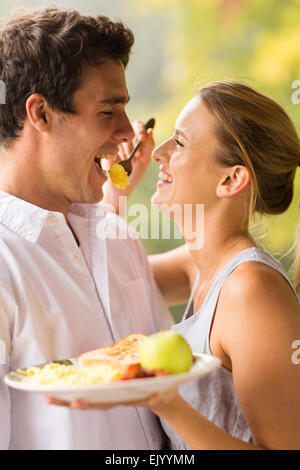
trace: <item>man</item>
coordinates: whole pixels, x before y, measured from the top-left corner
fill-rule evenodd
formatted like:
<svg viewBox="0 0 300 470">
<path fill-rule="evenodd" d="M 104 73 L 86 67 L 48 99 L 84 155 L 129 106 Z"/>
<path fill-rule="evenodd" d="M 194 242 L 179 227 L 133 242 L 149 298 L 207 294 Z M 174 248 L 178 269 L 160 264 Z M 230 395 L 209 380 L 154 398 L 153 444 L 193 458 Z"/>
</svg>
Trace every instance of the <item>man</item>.
<svg viewBox="0 0 300 470">
<path fill-rule="evenodd" d="M 145 253 L 135 238 L 114 239 L 116 225 L 126 233 L 127 227 L 112 214 L 106 214 L 103 204 L 97 204 L 103 198 L 102 187 L 106 180 L 97 163 L 100 155 L 117 155 L 119 144 L 131 141 L 135 135 L 124 109 L 129 99 L 124 73 L 133 41 L 133 33 L 120 22 L 114 22 L 103 16 L 84 16 L 75 11 L 49 8 L 12 16 L 0 33 L 1 80 L 6 84 L 6 103 L 0 106 L 0 138 L 1 144 L 0 167 L 0 340 L 7 353 L 1 368 L 0 397 L 0 448 L 7 449 L 158 449 L 162 446 L 162 431 L 153 415 L 142 409 L 118 408 L 102 412 L 92 411 L 85 413 L 60 407 L 49 407 L 41 396 L 7 389 L 2 378 L 8 371 L 57 359 L 76 357 L 82 352 L 110 344 L 133 332 L 150 333 L 170 326 L 171 319 L 155 283 Z M 133 185 L 141 177 L 141 172 L 133 174 Z"/>
</svg>

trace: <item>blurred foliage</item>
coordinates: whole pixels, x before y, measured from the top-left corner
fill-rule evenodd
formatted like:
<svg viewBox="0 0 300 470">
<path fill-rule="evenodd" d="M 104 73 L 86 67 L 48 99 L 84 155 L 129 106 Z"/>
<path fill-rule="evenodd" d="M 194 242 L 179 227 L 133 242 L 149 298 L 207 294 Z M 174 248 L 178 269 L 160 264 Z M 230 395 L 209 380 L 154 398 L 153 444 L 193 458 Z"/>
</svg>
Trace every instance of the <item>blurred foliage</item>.
<svg viewBox="0 0 300 470">
<path fill-rule="evenodd" d="M 147 16 L 150 11 L 168 18 L 165 42 L 163 44 L 165 60 L 161 73 L 161 79 L 171 95 L 169 100 L 165 101 L 156 112 L 159 124 L 159 141 L 169 136 L 173 125 L 181 108 L 192 96 L 196 89 L 207 82 L 229 78 L 238 79 L 277 100 L 289 114 L 300 132 L 300 106 L 292 103 L 292 83 L 300 78 L 300 1 L 262 0 L 149 0 L 142 4 L 136 0 L 136 6 L 139 14 Z M 288 211 L 279 216 L 261 218 L 252 231 L 262 245 L 283 263 L 292 279 L 291 269 L 293 258 L 293 247 L 299 215 L 298 203 L 300 195 L 300 178 L 299 170 L 296 174 L 294 199 Z"/>
<path fill-rule="evenodd" d="M 300 128 L 300 105 L 292 104 L 292 83 L 300 77 L 300 1 L 260 0 L 149 0 L 141 6 L 141 2 L 135 0 L 139 13 L 146 16 L 154 10 L 157 15 L 165 15 L 168 19 L 167 39 L 162 46 L 165 52 L 165 62 L 161 74 L 162 82 L 167 86 L 171 96 L 157 111 L 161 133 L 168 136 L 178 113 L 183 104 L 190 99 L 197 88 L 206 82 L 231 78 L 238 79 L 277 100 L 291 116 L 299 132 Z M 277 257 L 281 258 L 293 245 L 298 217 L 298 202 L 300 195 L 300 179 L 298 171 L 295 183 L 295 195 L 293 203 L 288 211 L 280 216 L 265 218 L 260 226 L 264 228 L 265 236 L 259 231 L 260 242 Z M 289 268 L 291 258 L 290 254 L 281 261 Z"/>
</svg>

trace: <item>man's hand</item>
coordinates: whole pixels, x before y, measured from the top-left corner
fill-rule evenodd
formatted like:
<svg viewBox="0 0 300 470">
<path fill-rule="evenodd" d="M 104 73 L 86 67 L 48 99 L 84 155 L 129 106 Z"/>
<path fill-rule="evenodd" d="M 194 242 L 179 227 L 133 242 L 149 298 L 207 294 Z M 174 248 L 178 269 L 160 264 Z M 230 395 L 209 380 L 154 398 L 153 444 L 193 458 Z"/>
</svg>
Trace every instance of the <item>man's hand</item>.
<svg viewBox="0 0 300 470">
<path fill-rule="evenodd" d="M 109 179 L 103 186 L 103 192 L 104 196 L 102 202 L 109 205 L 113 206 L 117 214 L 119 213 L 119 197 L 122 196 L 128 197 L 140 181 L 146 170 L 150 162 L 153 149 L 154 146 L 153 133 L 152 129 L 145 130 L 144 122 L 140 121 L 134 121 L 132 125 L 135 132 L 135 137 L 132 142 L 121 144 L 119 147 L 119 154 L 120 160 L 126 160 L 129 156 L 136 144 L 140 141 L 142 142 L 139 148 L 132 159 L 132 172 L 130 176 L 130 183 L 125 189 L 121 190 L 114 186 Z"/>
<path fill-rule="evenodd" d="M 140 406 L 148 408 L 159 416 L 165 412 L 171 406 L 173 410 L 174 403 L 177 399 L 181 400 L 181 398 L 176 387 L 173 387 L 162 392 L 158 392 L 151 395 L 147 399 L 123 402 L 118 402 L 106 404 L 98 403 L 89 403 L 81 399 L 75 399 L 69 402 L 58 399 L 48 396 L 44 396 L 44 400 L 47 404 L 77 409 L 85 410 L 92 409 L 105 410 L 113 408 L 120 406 Z"/>
</svg>

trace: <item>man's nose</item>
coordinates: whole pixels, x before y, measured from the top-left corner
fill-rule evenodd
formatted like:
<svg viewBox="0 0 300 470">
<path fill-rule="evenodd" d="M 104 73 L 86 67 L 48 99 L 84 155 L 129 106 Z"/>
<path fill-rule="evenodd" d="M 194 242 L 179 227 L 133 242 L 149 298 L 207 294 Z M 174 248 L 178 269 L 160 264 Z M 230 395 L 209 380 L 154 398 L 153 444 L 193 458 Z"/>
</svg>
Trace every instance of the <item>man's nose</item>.
<svg viewBox="0 0 300 470">
<path fill-rule="evenodd" d="M 128 142 L 134 139 L 135 133 L 129 120 L 128 116 L 124 113 L 124 114 L 121 119 L 121 120 L 118 121 L 118 126 L 115 132 L 115 139 L 121 142 Z"/>
</svg>

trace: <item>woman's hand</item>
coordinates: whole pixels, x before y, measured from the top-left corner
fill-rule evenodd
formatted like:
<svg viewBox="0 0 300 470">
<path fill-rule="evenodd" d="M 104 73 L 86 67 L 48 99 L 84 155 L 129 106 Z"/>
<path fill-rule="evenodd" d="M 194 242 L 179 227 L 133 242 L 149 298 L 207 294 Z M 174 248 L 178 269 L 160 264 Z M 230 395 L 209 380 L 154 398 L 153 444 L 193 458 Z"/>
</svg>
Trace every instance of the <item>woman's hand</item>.
<svg viewBox="0 0 300 470">
<path fill-rule="evenodd" d="M 152 151 L 154 146 L 153 133 L 152 129 L 145 130 L 144 122 L 135 120 L 132 125 L 135 132 L 135 138 L 130 142 L 119 145 L 119 150 L 118 154 L 121 160 L 126 160 L 139 140 L 142 143 L 132 159 L 132 172 L 130 176 L 130 183 L 126 188 L 122 190 L 113 185 L 109 178 L 103 187 L 103 192 L 104 196 L 102 202 L 111 206 L 114 208 L 116 213 L 119 214 L 119 197 L 122 196 L 128 197 L 140 181 L 146 170 L 151 160 Z"/>
</svg>

